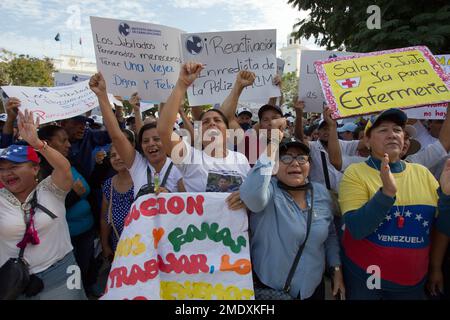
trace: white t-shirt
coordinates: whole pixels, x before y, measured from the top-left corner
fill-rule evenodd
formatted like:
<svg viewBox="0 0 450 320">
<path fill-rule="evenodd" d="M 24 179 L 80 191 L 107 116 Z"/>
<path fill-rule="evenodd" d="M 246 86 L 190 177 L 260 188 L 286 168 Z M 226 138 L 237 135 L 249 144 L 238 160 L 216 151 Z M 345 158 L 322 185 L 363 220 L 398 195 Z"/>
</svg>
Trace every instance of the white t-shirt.
<svg viewBox="0 0 450 320">
<path fill-rule="evenodd" d="M 228 155 L 224 158 L 217 158 L 211 157 L 201 150 L 196 149 L 183 140 L 188 154 L 184 158 L 181 164 L 176 164 L 182 174 L 185 187 L 188 192 L 230 192 L 237 191 L 250 170 L 250 166 L 246 157 L 241 153 L 228 150 Z"/>
<path fill-rule="evenodd" d="M 37 189 L 37 202 L 52 212 L 57 218 L 53 219 L 46 213 L 37 208 L 34 217 L 35 224 L 41 244 L 35 245 L 29 243 L 26 247 L 24 253 L 24 257 L 30 266 L 30 273 L 33 274 L 41 272 L 47 269 L 58 261 L 65 257 L 73 248 L 71 244 L 70 235 L 66 219 L 65 198 L 68 193 L 60 189 L 54 184 L 49 176 L 38 184 Z M 11 193 L 5 187 L 0 190 L 0 266 L 4 264 L 9 258 L 17 258 L 20 250 L 17 245 L 22 239 L 24 235 L 26 226 L 23 212 L 20 201 Z M 28 202 L 33 198 L 34 190 L 27 198 L 26 202 Z"/>
<path fill-rule="evenodd" d="M 134 186 L 134 196 L 135 198 L 142 186 L 146 185 L 148 183 L 147 178 L 147 167 L 150 168 L 152 175 L 152 182 L 154 182 L 155 169 L 151 165 L 145 157 L 138 152 L 136 152 L 135 158 L 133 164 L 129 170 Z M 182 180 L 182 175 L 178 169 L 174 165 L 171 170 L 167 179 L 164 187 L 171 192 L 178 192 L 178 183 L 181 178 Z M 170 158 L 166 158 L 166 161 L 164 165 L 159 174 L 161 184 L 171 163 L 172 162 Z"/>
<path fill-rule="evenodd" d="M 413 125 L 417 132 L 416 136 L 413 138 L 420 142 L 421 146 L 421 150 L 425 149 L 428 145 L 435 143 L 438 139 L 433 137 L 429 132 L 424 126 L 420 120 L 417 120 Z"/>
<path fill-rule="evenodd" d="M 328 153 L 323 146 L 319 140 L 317 141 L 310 141 L 309 143 L 311 159 L 311 167 L 309 176 L 311 181 L 319 183 L 325 185 L 325 180 L 323 168 L 322 169 L 321 151 L 325 151 L 326 160 L 328 168 L 328 172 L 330 181 L 330 186 L 332 190 L 337 191 L 340 181 L 342 177 L 342 172 L 337 170 L 330 162 Z M 339 140 L 342 156 L 353 156 L 357 155 L 357 151 L 359 140 L 347 141 Z"/>
</svg>

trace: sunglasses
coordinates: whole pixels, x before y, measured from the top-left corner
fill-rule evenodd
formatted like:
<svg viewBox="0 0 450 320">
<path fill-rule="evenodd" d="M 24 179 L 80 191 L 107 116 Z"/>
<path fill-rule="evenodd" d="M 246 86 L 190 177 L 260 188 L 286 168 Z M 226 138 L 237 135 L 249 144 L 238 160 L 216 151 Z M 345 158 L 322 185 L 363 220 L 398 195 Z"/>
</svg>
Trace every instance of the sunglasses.
<svg viewBox="0 0 450 320">
<path fill-rule="evenodd" d="M 289 165 L 295 160 L 297 160 L 298 163 L 302 165 L 307 163 L 309 159 L 309 156 L 305 155 L 300 155 L 294 156 L 287 154 L 280 156 L 280 161 L 285 164 L 288 165 Z"/>
</svg>

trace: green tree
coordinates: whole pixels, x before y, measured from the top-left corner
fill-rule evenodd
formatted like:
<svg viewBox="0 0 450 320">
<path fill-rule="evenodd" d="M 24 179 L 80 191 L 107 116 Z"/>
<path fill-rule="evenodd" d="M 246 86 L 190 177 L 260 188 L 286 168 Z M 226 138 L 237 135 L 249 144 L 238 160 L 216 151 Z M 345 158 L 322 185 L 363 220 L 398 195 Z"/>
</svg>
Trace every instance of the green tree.
<svg viewBox="0 0 450 320">
<path fill-rule="evenodd" d="M 17 55 L 11 52 L 4 50 L 0 51 L 0 85 L 34 86 L 53 86 L 53 77 L 54 67 L 52 61 L 48 58 L 41 59 L 28 56 L 29 55 Z M 0 110 L 3 110 L 3 106 L 0 102 Z"/>
<path fill-rule="evenodd" d="M 448 0 L 419 0 L 415 1 L 405 0 L 360 0 L 356 1 L 346 0 L 288 0 L 288 3 L 299 10 L 309 11 L 309 16 L 295 24 L 299 31 L 293 33 L 296 38 L 316 38 L 315 43 L 330 50 L 337 49 L 358 52 L 366 52 L 419 45 L 427 45 L 434 54 L 450 53 L 450 6 Z M 372 5 L 377 5 L 381 10 L 381 29 L 368 29 L 367 22 L 372 13 L 367 13 L 367 8 Z"/>
<path fill-rule="evenodd" d="M 286 104 L 291 108 L 293 108 L 294 104 L 294 100 L 298 94 L 298 77 L 297 77 L 295 72 L 291 72 L 284 74 L 282 77 L 282 91 L 284 99 L 284 104 Z"/>
</svg>

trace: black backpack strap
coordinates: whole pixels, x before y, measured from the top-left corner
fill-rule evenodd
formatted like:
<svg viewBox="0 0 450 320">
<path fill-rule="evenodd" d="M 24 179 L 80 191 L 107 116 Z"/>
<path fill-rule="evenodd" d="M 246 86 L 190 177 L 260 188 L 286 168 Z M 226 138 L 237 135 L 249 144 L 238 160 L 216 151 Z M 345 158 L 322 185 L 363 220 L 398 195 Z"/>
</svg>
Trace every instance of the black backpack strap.
<svg viewBox="0 0 450 320">
<path fill-rule="evenodd" d="M 150 186 L 152 182 L 152 174 L 150 169 L 148 165 L 147 166 L 147 186 Z"/>
<path fill-rule="evenodd" d="M 171 162 L 168 168 L 164 177 L 160 186 L 163 187 L 164 187 L 169 176 L 173 166 L 173 162 Z"/>
</svg>

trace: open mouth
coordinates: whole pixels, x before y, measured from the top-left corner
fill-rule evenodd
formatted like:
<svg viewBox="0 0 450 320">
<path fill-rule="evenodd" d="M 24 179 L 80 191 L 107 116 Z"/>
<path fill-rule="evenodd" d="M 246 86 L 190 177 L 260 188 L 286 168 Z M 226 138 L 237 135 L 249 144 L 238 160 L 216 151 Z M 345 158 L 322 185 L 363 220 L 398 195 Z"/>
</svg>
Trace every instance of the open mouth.
<svg viewBox="0 0 450 320">
<path fill-rule="evenodd" d="M 155 155 L 159 153 L 159 149 L 157 148 L 150 148 L 152 149 L 148 149 L 146 150 L 149 155 Z"/>
<path fill-rule="evenodd" d="M 18 178 L 12 178 L 8 179 L 4 182 L 6 182 L 6 185 L 10 186 L 14 186 L 17 185 L 20 179 Z"/>
<path fill-rule="evenodd" d="M 290 171 L 289 170 L 288 175 L 293 176 L 303 175 L 302 171 L 300 170 L 292 170 L 294 171 Z"/>
</svg>

